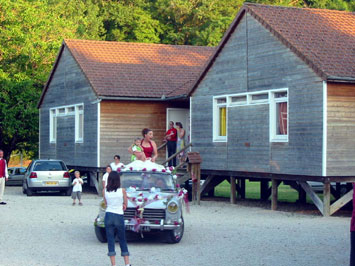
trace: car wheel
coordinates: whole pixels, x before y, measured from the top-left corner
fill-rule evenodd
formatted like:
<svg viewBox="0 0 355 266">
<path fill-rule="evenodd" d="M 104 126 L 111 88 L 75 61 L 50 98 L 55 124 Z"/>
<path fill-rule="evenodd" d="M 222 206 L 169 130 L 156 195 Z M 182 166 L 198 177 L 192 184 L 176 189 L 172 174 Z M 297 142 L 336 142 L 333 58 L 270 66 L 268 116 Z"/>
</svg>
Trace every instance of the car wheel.
<svg viewBox="0 0 355 266">
<path fill-rule="evenodd" d="M 26 192 L 27 196 L 32 196 L 33 195 L 33 191 L 29 188 L 27 186 Z"/>
<path fill-rule="evenodd" d="M 100 227 L 96 226 L 95 227 L 95 233 L 98 240 L 102 243 L 107 243 L 106 232 L 105 228 Z"/>
<path fill-rule="evenodd" d="M 26 191 L 25 184 L 23 184 L 22 189 L 22 193 L 25 194 L 26 194 Z"/>
<path fill-rule="evenodd" d="M 183 217 L 181 217 L 182 221 L 181 226 L 179 228 L 165 232 L 165 238 L 167 242 L 167 243 L 174 244 L 179 243 L 181 240 L 183 236 L 184 232 L 184 221 Z"/>
</svg>

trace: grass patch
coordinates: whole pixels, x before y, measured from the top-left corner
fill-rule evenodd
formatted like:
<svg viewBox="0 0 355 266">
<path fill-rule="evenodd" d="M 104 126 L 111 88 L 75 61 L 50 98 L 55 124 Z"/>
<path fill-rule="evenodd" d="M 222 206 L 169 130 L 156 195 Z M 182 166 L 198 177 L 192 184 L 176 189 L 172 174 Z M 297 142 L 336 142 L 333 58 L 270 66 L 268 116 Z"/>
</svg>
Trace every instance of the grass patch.
<svg viewBox="0 0 355 266">
<path fill-rule="evenodd" d="M 298 199 L 298 191 L 292 188 L 288 185 L 283 185 L 285 184 L 281 183 L 278 188 L 278 201 L 289 202 L 296 202 Z M 247 179 L 245 183 L 246 189 L 246 199 L 260 199 L 260 182 L 251 182 Z M 215 188 L 215 196 L 218 197 L 222 197 L 229 198 L 230 196 L 230 186 L 229 182 L 226 180 L 221 183 Z M 323 200 L 323 196 L 320 192 L 318 195 L 322 201 Z M 312 203 L 311 199 L 307 196 L 307 201 L 308 203 Z M 331 194 L 331 200 L 334 200 L 334 198 Z M 268 185 L 271 186 L 271 180 Z"/>
</svg>

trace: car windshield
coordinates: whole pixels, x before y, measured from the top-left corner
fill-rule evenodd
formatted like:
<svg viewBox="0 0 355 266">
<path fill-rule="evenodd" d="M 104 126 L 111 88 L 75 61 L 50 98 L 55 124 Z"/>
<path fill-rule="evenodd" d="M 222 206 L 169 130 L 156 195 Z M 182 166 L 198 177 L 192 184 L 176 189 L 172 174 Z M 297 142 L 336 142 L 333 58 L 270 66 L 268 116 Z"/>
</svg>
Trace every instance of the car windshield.
<svg viewBox="0 0 355 266">
<path fill-rule="evenodd" d="M 38 163 L 37 161 L 34 167 L 33 171 L 65 171 L 66 169 L 64 163 L 60 161 L 39 161 Z"/>
<path fill-rule="evenodd" d="M 122 187 L 127 188 L 131 187 L 135 187 L 138 190 L 149 190 L 153 187 L 154 187 L 159 191 L 174 191 L 175 189 L 174 183 L 171 175 L 167 174 L 155 173 L 146 173 L 136 172 L 134 173 L 122 173 L 121 179 Z"/>
</svg>

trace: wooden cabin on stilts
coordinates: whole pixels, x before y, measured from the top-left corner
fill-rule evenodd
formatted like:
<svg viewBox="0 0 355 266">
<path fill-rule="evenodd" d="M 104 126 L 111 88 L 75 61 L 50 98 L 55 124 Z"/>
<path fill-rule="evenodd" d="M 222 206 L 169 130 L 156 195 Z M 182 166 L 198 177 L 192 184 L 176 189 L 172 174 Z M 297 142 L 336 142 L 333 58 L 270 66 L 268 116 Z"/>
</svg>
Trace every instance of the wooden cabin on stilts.
<svg viewBox="0 0 355 266">
<path fill-rule="evenodd" d="M 304 203 L 307 194 L 324 216 L 330 216 L 351 200 L 351 183 L 346 194 L 340 196 L 340 182 L 355 182 L 355 73 L 354 69 L 355 17 L 353 13 L 341 11 L 301 8 L 280 7 L 246 3 L 239 12 L 190 93 L 191 139 L 194 151 L 199 152 L 202 158 L 201 173 L 206 179 L 203 192 L 207 192 L 226 179 L 231 185 L 231 203 L 236 203 L 236 192 L 240 197 L 245 198 L 245 180 L 260 181 L 261 200 L 267 200 L 271 195 L 271 209 L 277 210 L 278 187 L 281 182 L 290 185 L 299 191 L 299 200 Z M 310 181 L 323 182 L 323 200 L 317 195 L 309 184 Z M 336 198 L 335 202 L 330 202 L 331 193 Z"/>
</svg>

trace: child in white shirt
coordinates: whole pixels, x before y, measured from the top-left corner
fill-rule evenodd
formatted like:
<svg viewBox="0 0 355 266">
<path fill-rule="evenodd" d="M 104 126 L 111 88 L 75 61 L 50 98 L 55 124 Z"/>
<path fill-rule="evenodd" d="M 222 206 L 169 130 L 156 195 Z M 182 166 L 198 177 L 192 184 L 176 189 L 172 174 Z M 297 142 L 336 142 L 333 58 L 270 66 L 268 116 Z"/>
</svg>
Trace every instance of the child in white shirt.
<svg viewBox="0 0 355 266">
<path fill-rule="evenodd" d="M 73 187 L 72 194 L 73 203 L 71 204 L 74 205 L 76 204 L 76 199 L 77 197 L 79 201 L 79 205 L 83 205 L 81 201 L 81 197 L 82 187 L 83 181 L 80 176 L 80 172 L 79 171 L 75 171 L 75 178 L 72 183 Z"/>
<path fill-rule="evenodd" d="M 109 174 L 112 172 L 112 169 L 110 165 L 107 165 L 106 168 L 106 172 L 103 176 L 102 183 L 103 189 L 105 189 L 107 185 L 108 179 Z"/>
</svg>

